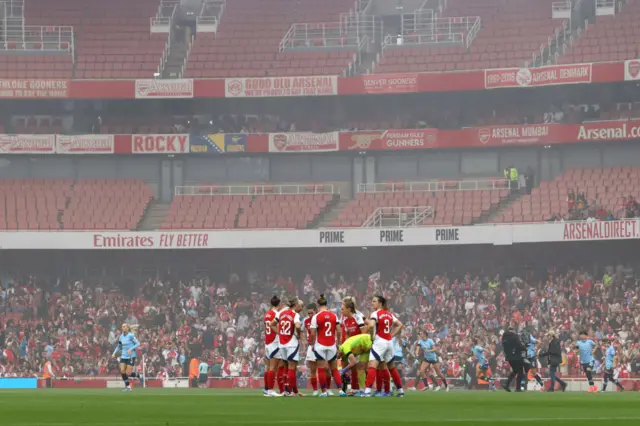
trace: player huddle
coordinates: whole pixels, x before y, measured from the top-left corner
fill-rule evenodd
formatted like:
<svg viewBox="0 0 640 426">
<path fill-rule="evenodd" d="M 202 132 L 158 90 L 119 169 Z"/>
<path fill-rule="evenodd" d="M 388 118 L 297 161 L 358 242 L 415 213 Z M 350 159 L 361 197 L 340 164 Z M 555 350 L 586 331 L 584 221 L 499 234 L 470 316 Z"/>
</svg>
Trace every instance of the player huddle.
<svg viewBox="0 0 640 426">
<path fill-rule="evenodd" d="M 371 396 L 374 383 L 380 383 L 384 390 L 377 396 L 391 396 L 391 378 L 394 383 L 399 398 L 404 396 L 401 377 L 394 363 L 395 350 L 392 340 L 402 331 L 403 325 L 387 308 L 386 299 L 381 296 L 375 296 L 371 303 L 372 312 L 366 320 L 356 308 L 355 300 L 348 296 L 342 301 L 340 318 L 328 309 L 328 301 L 322 294 L 315 304 L 307 305 L 308 317 L 302 321 L 300 315 L 305 305 L 296 298 L 288 300 L 287 306 L 282 308 L 280 299 L 274 296 L 271 300 L 271 309 L 264 315 L 266 355 L 267 366 L 264 378 L 264 395 L 268 397 L 291 396 L 302 396 L 298 389 L 296 372 L 299 360 L 300 339 L 306 339 L 308 346 L 306 360 L 309 365 L 310 379 L 315 395 L 325 397 L 332 395 L 329 390 L 332 377 L 340 396 L 347 396 L 343 383 L 343 378 L 351 382 L 351 391 L 348 395 L 367 397 Z M 366 374 L 365 391 L 360 391 L 359 376 Z M 277 381 L 280 393 L 273 390 Z M 343 361 L 343 369 L 338 369 L 339 361 Z"/>
</svg>

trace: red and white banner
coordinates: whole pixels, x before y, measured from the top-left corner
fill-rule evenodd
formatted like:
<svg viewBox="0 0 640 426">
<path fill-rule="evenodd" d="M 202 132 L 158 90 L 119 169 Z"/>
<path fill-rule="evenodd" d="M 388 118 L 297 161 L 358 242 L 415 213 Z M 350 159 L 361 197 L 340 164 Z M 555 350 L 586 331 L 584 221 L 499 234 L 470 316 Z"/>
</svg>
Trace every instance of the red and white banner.
<svg viewBox="0 0 640 426">
<path fill-rule="evenodd" d="M 488 145 L 492 146 L 499 145 L 522 145 L 537 144 L 548 139 L 551 132 L 557 129 L 556 125 L 542 124 L 538 125 L 525 125 L 470 128 L 470 130 L 475 131 L 477 139 L 482 145 Z"/>
<path fill-rule="evenodd" d="M 558 65 L 535 68 L 519 68 L 491 69 L 485 70 L 485 88 L 490 89 L 495 88 L 518 87 L 534 87 L 551 85 L 566 84 L 591 83 L 592 79 L 592 64 L 580 64 Z"/>
<path fill-rule="evenodd" d="M 133 135 L 131 142 L 132 143 L 131 150 L 132 153 L 141 154 L 169 154 L 190 153 L 189 134 L 157 134 L 155 135 Z"/>
<path fill-rule="evenodd" d="M 628 220 L 608 221 L 586 222 L 579 222 L 565 223 L 563 240 L 567 241 L 586 240 L 606 240 L 635 239 L 640 238 L 640 230 L 638 224 L 638 220 L 634 219 Z"/>
<path fill-rule="evenodd" d="M 269 133 L 269 152 L 275 153 L 290 152 L 300 152 L 304 153 L 315 152 L 324 152 L 337 151 L 339 148 L 339 132 L 331 132 L 327 133 Z"/>
<path fill-rule="evenodd" d="M 397 93 L 409 93 L 418 91 L 418 74 L 412 73 L 414 74 L 375 74 L 363 75 L 362 78 L 364 85 L 364 89 L 365 93 L 372 94 Z"/>
<path fill-rule="evenodd" d="M 225 97 L 272 97 L 319 96 L 338 95 L 338 76 L 311 76 L 295 77 L 291 77 L 238 78 L 225 79 Z"/>
<path fill-rule="evenodd" d="M 626 60 L 624 64 L 624 77 L 625 81 L 634 80 L 640 80 L 640 60 L 636 59 L 631 60 Z"/>
<path fill-rule="evenodd" d="M 69 86 L 70 84 L 68 80 L 54 80 L 46 79 L 42 80 L 20 79 L 2 79 L 0 82 L 0 98 L 27 98 L 31 99 L 50 98 L 67 98 L 69 94 Z"/>
<path fill-rule="evenodd" d="M 0 155 L 9 154 L 55 154 L 56 150 L 56 135 L 0 135 Z"/>
<path fill-rule="evenodd" d="M 184 98 L 194 98 L 194 84 L 192 79 L 145 79 L 141 80 L 135 80 L 135 99 L 161 99 Z"/>
<path fill-rule="evenodd" d="M 395 129 L 382 132 L 365 132 L 343 133 L 340 138 L 340 150 L 403 150 L 424 149 L 434 147 L 437 142 L 438 133 L 437 129 Z"/>
<path fill-rule="evenodd" d="M 114 135 L 56 135 L 56 152 L 60 154 L 114 154 Z"/>
</svg>

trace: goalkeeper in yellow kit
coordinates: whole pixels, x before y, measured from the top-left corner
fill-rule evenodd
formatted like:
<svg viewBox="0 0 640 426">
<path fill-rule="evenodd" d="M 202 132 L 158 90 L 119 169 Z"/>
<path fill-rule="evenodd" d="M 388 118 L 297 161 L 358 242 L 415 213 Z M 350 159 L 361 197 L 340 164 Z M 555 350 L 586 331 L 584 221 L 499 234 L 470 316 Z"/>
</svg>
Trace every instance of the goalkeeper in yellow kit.
<svg viewBox="0 0 640 426">
<path fill-rule="evenodd" d="M 366 365 L 369 359 L 369 354 L 372 347 L 372 340 L 370 334 L 359 334 L 349 338 L 338 348 L 339 356 L 346 360 L 347 364 L 340 370 L 340 374 L 343 375 L 348 371 L 355 367 L 360 363 L 364 363 Z M 358 378 L 353 379 L 358 381 Z"/>
</svg>

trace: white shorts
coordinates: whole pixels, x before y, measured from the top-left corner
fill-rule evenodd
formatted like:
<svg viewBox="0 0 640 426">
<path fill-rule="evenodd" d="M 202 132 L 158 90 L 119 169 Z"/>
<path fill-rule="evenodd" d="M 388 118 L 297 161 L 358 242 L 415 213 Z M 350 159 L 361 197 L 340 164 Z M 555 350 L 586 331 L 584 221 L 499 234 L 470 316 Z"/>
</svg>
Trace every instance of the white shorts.
<svg viewBox="0 0 640 426">
<path fill-rule="evenodd" d="M 267 345 L 265 345 L 265 355 L 266 359 L 270 360 L 274 358 L 279 359 L 278 355 L 279 349 L 279 344 L 276 339 L 275 341 Z"/>
<path fill-rule="evenodd" d="M 290 345 L 280 346 L 278 352 L 280 355 L 279 359 L 287 361 L 293 361 L 298 362 L 300 357 L 299 350 L 299 344 L 297 343 L 294 345 Z"/>
<path fill-rule="evenodd" d="M 369 361 L 375 361 L 389 363 L 394 359 L 394 350 L 393 346 L 392 341 L 379 338 L 376 338 L 373 343 L 371 351 L 369 357 Z"/>
<path fill-rule="evenodd" d="M 314 346 L 313 350 L 317 359 L 318 360 L 329 361 L 334 361 L 337 356 L 337 350 L 336 346 L 326 346 L 316 343 Z"/>
<path fill-rule="evenodd" d="M 311 345 L 309 345 L 307 350 L 306 359 L 307 362 L 315 362 L 317 361 L 316 356 L 313 350 L 313 346 Z"/>
</svg>

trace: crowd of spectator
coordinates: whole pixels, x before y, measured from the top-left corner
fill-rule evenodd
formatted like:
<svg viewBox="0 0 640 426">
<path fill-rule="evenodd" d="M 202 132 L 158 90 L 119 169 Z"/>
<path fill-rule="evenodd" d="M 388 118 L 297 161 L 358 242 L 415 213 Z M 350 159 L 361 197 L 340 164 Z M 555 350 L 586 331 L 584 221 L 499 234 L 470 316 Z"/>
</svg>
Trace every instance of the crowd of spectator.
<svg viewBox="0 0 640 426">
<path fill-rule="evenodd" d="M 458 377 L 469 359 L 472 336 L 486 346 L 492 370 L 501 376 L 507 367 L 499 343 L 500 332 L 508 325 L 528 328 L 533 335 L 542 339 L 548 330 L 557 330 L 567 359 L 564 374 L 581 374 L 572 347 L 580 330 L 587 329 L 595 340 L 614 336 L 621 344 L 619 372 L 622 376 L 637 373 L 640 366 L 640 287 L 632 269 L 619 266 L 604 268 L 597 276 L 582 269 L 549 270 L 546 278 L 537 278 L 525 269 L 516 276 L 480 275 L 452 272 L 426 276 L 406 268 L 377 279 L 368 279 L 366 275 L 350 277 L 336 275 L 308 276 L 298 281 L 285 276 L 260 276 L 256 273 L 231 274 L 223 283 L 205 277 L 183 280 L 153 278 L 126 288 L 103 285 L 87 285 L 82 280 L 60 281 L 44 286 L 37 276 L 4 280 L 0 303 L 0 374 L 7 377 L 38 375 L 45 360 L 52 359 L 57 376 L 115 376 L 117 361 L 111 357 L 122 322 L 130 323 L 142 344 L 139 355 L 145 355 L 147 377 L 186 376 L 185 364 L 194 356 L 209 363 L 211 377 L 260 376 L 263 371 L 263 317 L 271 294 L 285 296 L 296 295 L 306 303 L 315 300 L 322 291 L 329 299 L 329 307 L 337 311 L 344 295 L 355 295 L 360 311 L 368 313 L 370 296 L 381 293 L 389 299 L 392 310 L 406 325 L 402 337 L 406 344 L 407 376 L 413 376 L 420 361 L 413 354 L 419 330 L 428 330 L 438 343 L 440 355 L 447 365 L 448 374 Z M 307 370 L 302 366 L 299 373 L 304 376 Z"/>
</svg>

